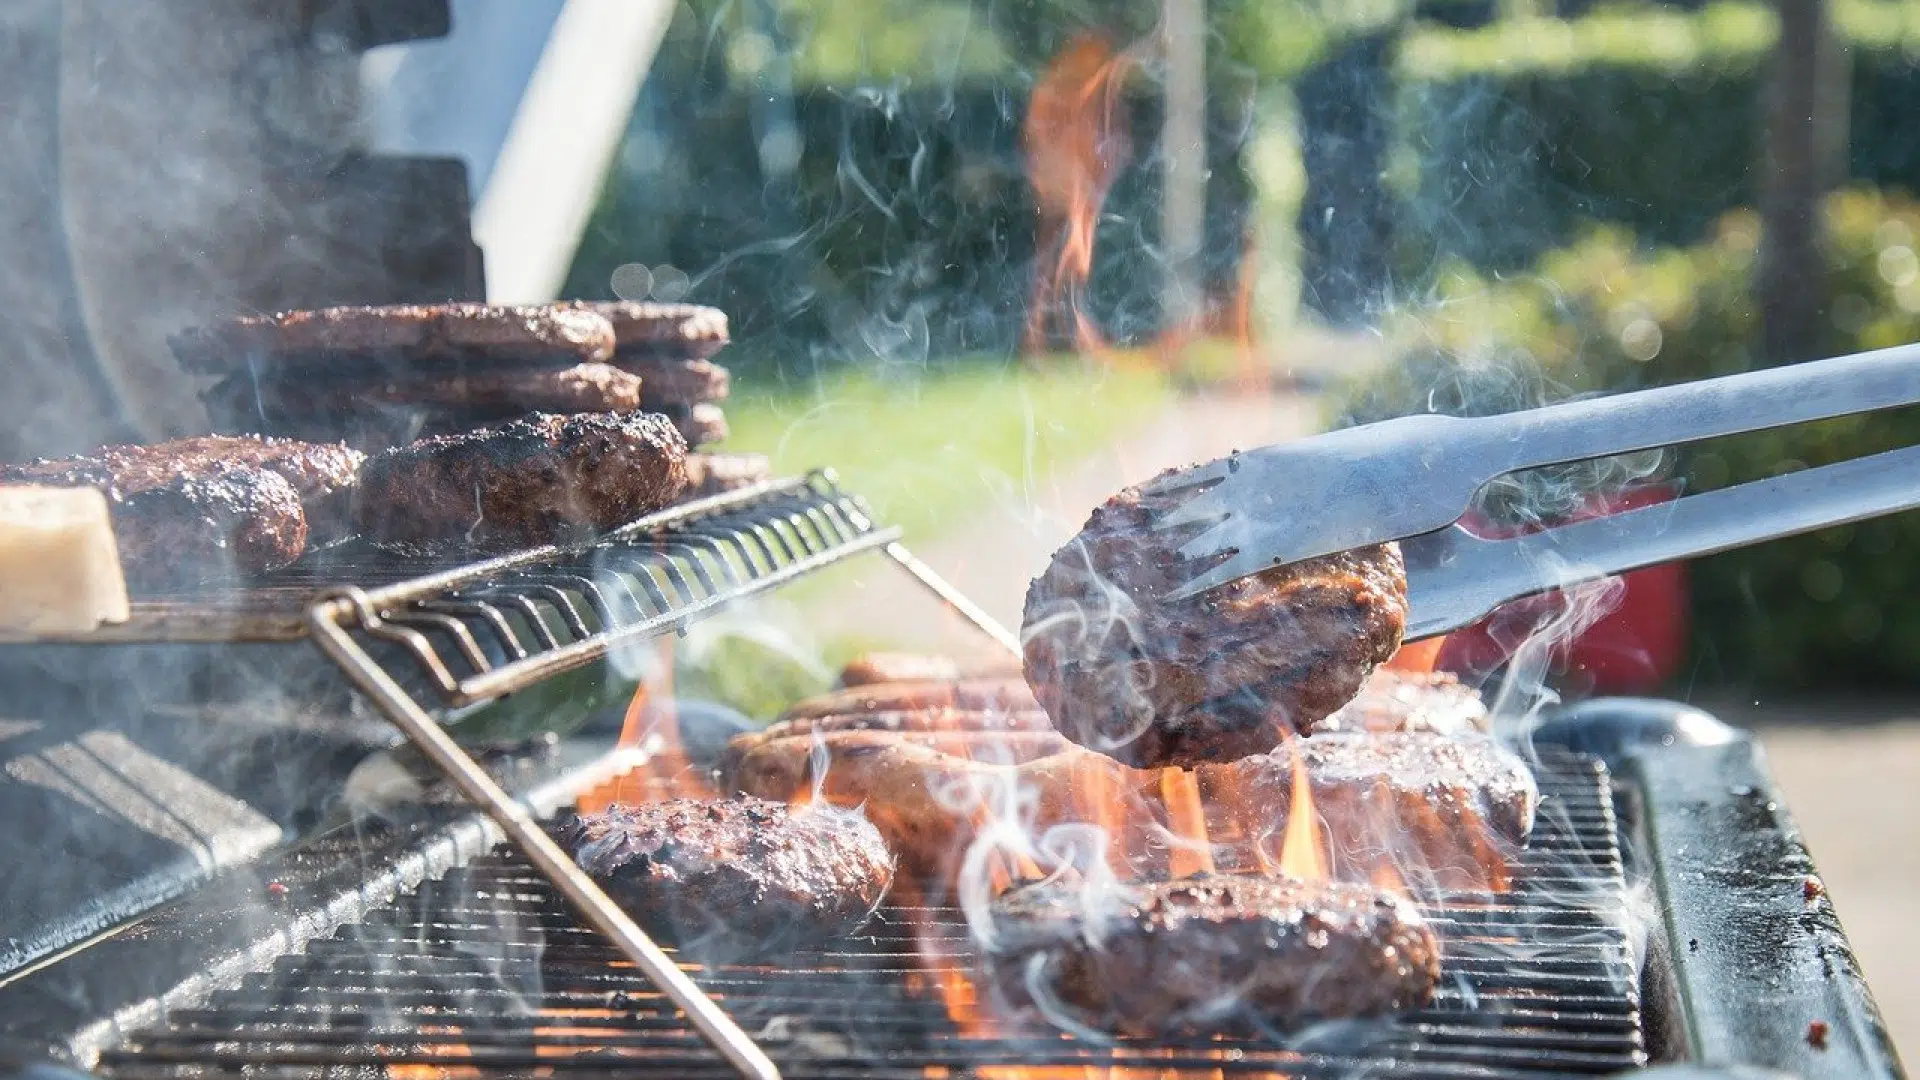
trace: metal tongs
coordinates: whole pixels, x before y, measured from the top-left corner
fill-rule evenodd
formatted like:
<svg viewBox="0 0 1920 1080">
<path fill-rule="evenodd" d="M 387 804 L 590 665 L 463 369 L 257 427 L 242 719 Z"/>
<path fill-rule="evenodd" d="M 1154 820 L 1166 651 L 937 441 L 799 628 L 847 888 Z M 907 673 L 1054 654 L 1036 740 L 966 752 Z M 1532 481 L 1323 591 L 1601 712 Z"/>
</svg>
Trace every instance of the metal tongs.
<svg viewBox="0 0 1920 1080">
<path fill-rule="evenodd" d="M 1157 529 L 1208 526 L 1179 549 L 1202 569 L 1170 598 L 1191 597 L 1270 567 L 1391 540 L 1400 541 L 1407 565 L 1411 611 L 1406 638 L 1414 641 L 1471 625 L 1509 601 L 1622 572 L 1920 507 L 1920 446 L 1899 449 L 1507 538 L 1478 537 L 1459 524 L 1479 489 L 1503 474 L 1920 403 L 1920 344 L 1486 417 L 1411 416 L 1243 452 L 1157 480 L 1146 489 L 1156 495 L 1194 494 L 1157 519 Z"/>
</svg>

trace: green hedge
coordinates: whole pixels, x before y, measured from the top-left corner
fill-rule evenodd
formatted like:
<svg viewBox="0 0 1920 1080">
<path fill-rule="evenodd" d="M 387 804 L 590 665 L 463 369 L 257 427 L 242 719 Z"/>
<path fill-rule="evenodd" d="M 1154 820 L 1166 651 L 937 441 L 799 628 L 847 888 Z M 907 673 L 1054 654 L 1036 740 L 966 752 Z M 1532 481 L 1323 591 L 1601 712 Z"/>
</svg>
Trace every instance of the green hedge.
<svg viewBox="0 0 1920 1080">
<path fill-rule="evenodd" d="M 1762 67 L 1778 30 L 1769 6 L 1720 2 L 1693 13 L 1662 9 L 1605 9 L 1577 20 L 1507 20 L 1470 32 L 1424 27 L 1405 36 L 1398 54 L 1400 136 L 1410 156 L 1403 174 L 1399 264 L 1403 279 L 1425 280 L 1438 263 L 1455 256 L 1485 269 L 1512 270 L 1573 239 L 1590 220 L 1623 224 L 1651 243 L 1693 243 L 1719 214 L 1754 202 Z M 1920 4 L 1855 0 L 1839 5 L 1838 18 L 1853 49 L 1850 176 L 1860 183 L 1920 191 L 1920 140 L 1912 136 L 1911 103 L 1920 99 Z"/>
<path fill-rule="evenodd" d="M 1750 369 L 1756 362 L 1759 322 L 1750 290 L 1760 231 L 1754 215 L 1741 210 L 1718 219 L 1705 242 L 1684 249 L 1641 250 L 1623 230 L 1601 230 L 1542 258 L 1528 275 L 1495 281 L 1455 267 L 1440 275 L 1435 304 L 1397 326 L 1404 362 L 1354 387 L 1342 398 L 1344 422 L 1429 410 L 1463 413 L 1521 407 L 1572 394 L 1667 384 Z M 1920 610 L 1910 599 L 1920 582 L 1920 515 L 1909 514 L 1698 560 L 1694 572 L 1695 664 L 1687 679 L 1780 687 L 1920 686 Z M 1920 204 L 1904 196 L 1854 191 L 1833 196 L 1827 207 L 1830 257 L 1825 273 L 1832 300 L 1822 343 L 1830 354 L 1920 341 Z M 1920 411 L 1904 410 L 1708 444 L 1679 456 L 1676 467 L 1690 491 L 1704 490 L 1920 442 Z M 1622 480 L 1648 464 L 1643 461 L 1558 472 L 1526 492 L 1537 511 L 1553 513 L 1552 497 Z"/>
</svg>

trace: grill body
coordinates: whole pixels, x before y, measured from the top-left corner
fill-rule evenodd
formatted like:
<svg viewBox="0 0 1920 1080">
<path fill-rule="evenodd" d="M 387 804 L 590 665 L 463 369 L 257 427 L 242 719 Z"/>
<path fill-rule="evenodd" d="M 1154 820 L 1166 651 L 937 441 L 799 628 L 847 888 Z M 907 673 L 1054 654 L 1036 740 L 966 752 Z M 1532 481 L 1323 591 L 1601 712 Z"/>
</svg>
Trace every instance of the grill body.
<svg viewBox="0 0 1920 1080">
<path fill-rule="evenodd" d="M 1903 1076 L 1828 899 L 1802 889 L 1813 868 L 1750 740 L 1671 702 L 1589 702 L 1533 733 L 1546 800 L 1517 889 L 1501 897 L 1453 896 L 1432 912 L 1447 953 L 1445 990 L 1432 1008 L 1392 1022 L 1317 1029 L 1308 1036 L 1093 1045 L 1044 1030 L 972 1027 L 955 1021 L 942 977 L 970 971 L 965 930 L 955 910 L 890 908 L 861 936 L 765 967 L 698 969 L 694 974 L 795 1077 L 1005 1076 L 1008 1065 L 1084 1068 L 1116 1065 L 1131 1075 L 1228 1077 L 1232 1075 L 1502 1077 L 1608 1075 L 1662 1062 L 1767 1066 L 1798 1075 Z M 728 1075 L 723 1064 L 603 942 L 582 927 L 542 880 L 503 848 L 490 821 L 465 807 L 444 803 L 348 828 L 225 874 L 118 933 L 0 982 L 0 1042 L 115 1077 L 704 1076 Z M 571 741 L 541 756 L 495 762 L 537 812 L 551 813 L 624 766 L 595 745 Z M 1806 1039 L 1812 1023 L 1825 1025 L 1821 1047 Z"/>
</svg>

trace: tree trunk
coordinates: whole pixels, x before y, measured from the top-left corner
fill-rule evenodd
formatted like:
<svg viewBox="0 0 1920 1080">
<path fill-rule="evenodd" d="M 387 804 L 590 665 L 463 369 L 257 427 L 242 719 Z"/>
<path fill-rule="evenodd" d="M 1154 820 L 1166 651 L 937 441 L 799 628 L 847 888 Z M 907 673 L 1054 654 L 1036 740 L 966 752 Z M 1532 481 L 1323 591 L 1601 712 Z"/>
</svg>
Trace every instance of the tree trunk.
<svg viewBox="0 0 1920 1080">
<path fill-rule="evenodd" d="M 1765 358 L 1771 364 L 1814 358 L 1821 349 L 1828 301 L 1821 211 L 1824 196 L 1846 176 L 1850 56 L 1835 31 L 1827 0 L 1779 0 L 1780 34 L 1771 65 L 1765 103 L 1764 153 L 1760 205 L 1763 222 L 1763 245 L 1756 279 Z"/>
<path fill-rule="evenodd" d="M 1177 337 L 1195 329 L 1201 318 L 1203 302 L 1201 268 L 1207 207 L 1207 149 L 1206 0 L 1164 0 L 1163 34 L 1165 79 L 1165 107 L 1161 146 L 1163 178 L 1162 233 L 1166 271 L 1162 292 L 1162 332 Z"/>
</svg>

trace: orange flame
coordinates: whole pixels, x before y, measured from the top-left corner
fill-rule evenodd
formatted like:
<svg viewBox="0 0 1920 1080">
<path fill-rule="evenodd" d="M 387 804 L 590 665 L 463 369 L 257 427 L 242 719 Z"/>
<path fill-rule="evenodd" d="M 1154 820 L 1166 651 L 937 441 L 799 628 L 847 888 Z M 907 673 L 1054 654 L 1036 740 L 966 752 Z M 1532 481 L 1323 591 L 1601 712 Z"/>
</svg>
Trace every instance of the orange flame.
<svg viewBox="0 0 1920 1080">
<path fill-rule="evenodd" d="M 657 676 L 640 681 L 624 713 L 621 732 L 616 743 L 616 750 L 646 749 L 645 764 L 585 791 L 575 801 L 579 813 L 601 812 L 614 803 L 642 802 L 677 797 L 694 797 L 715 794 L 686 756 L 680 733 L 672 683 L 674 648 L 672 638 L 657 641 Z"/>
<path fill-rule="evenodd" d="M 1046 351 L 1053 321 L 1063 303 L 1076 348 L 1095 355 L 1105 349 L 1104 339 L 1085 311 L 1080 298 L 1092 270 L 1096 223 L 1117 171 L 1131 155 L 1130 139 L 1119 110 L 1119 91 L 1135 62 L 1095 33 L 1077 35 L 1051 62 L 1034 87 L 1022 132 L 1028 175 L 1036 201 L 1038 262 L 1025 342 L 1029 356 Z"/>
<path fill-rule="evenodd" d="M 1317 813 L 1304 760 L 1304 753 L 1290 739 L 1292 777 L 1290 806 L 1277 867 L 1282 873 L 1306 881 L 1326 881 L 1330 876 Z"/>
<path fill-rule="evenodd" d="M 1169 768 L 1160 772 L 1161 793 L 1167 809 L 1169 829 L 1178 841 L 1169 852 L 1169 873 L 1176 878 L 1203 873 L 1212 874 L 1216 869 L 1203 805 L 1196 775 L 1184 769 Z"/>
</svg>

